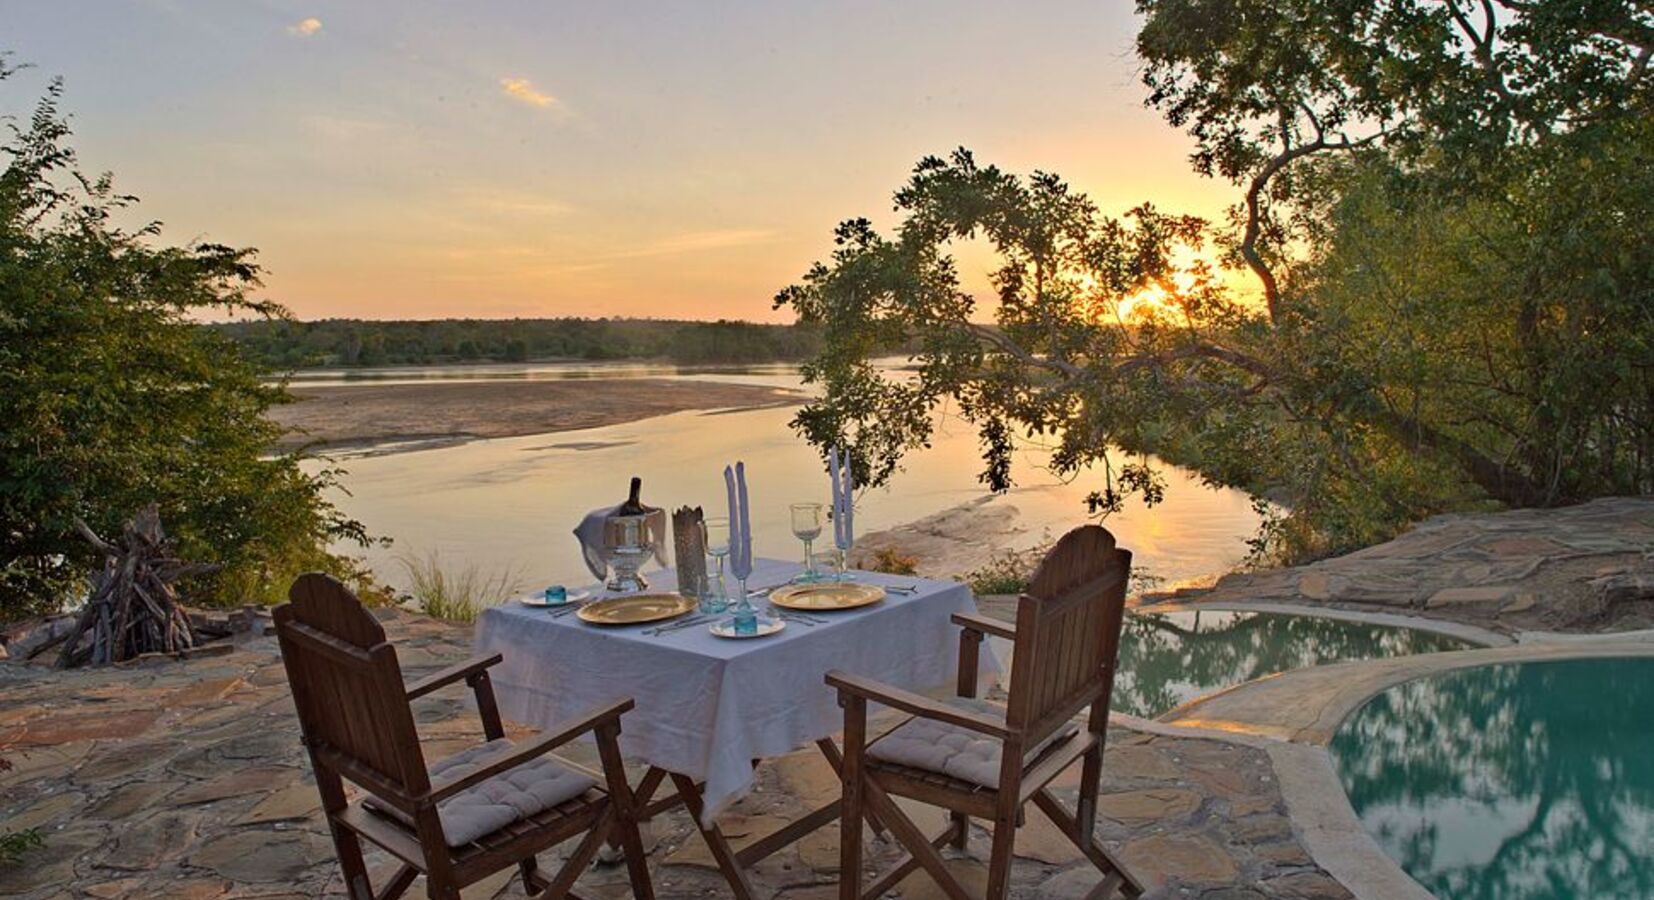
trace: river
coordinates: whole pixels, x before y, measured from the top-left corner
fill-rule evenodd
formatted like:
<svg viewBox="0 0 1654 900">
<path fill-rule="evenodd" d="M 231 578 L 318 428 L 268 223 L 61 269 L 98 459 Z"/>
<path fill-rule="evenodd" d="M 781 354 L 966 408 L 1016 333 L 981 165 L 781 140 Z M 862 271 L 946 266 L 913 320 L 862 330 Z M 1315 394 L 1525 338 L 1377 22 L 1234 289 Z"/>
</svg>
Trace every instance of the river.
<svg viewBox="0 0 1654 900">
<path fill-rule="evenodd" d="M 393 538 L 392 546 L 355 551 L 388 583 L 402 588 L 408 579 L 400 559 L 437 554 L 446 568 L 473 564 L 488 572 L 511 572 L 521 587 L 590 582 L 570 530 L 587 510 L 623 500 L 630 475 L 643 477 L 645 503 L 656 506 L 703 505 L 711 516 L 722 511 L 724 464 L 745 460 L 752 494 L 756 554 L 798 558 L 802 548 L 786 527 L 789 503 L 828 499 L 829 485 L 818 455 L 787 427 L 793 408 L 736 411 L 688 411 L 624 424 L 391 453 L 372 450 L 338 456 L 347 472 L 334 502 L 376 535 Z M 1226 572 L 1240 562 L 1258 522 L 1248 497 L 1239 491 L 1206 488 L 1193 473 L 1166 465 L 1166 500 L 1152 509 L 1135 502 L 1105 522 L 1141 568 L 1173 585 Z M 890 528 L 983 497 L 976 434 L 967 423 L 943 416 L 932 447 L 909 457 L 888 486 L 862 492 L 856 505 L 860 532 Z M 779 366 L 692 370 L 663 365 L 534 365 L 403 368 L 358 372 L 306 372 L 295 386 L 467 379 L 620 378 L 664 377 L 798 387 L 796 368 Z M 1022 531 L 1008 550 L 1035 545 L 1087 520 L 1082 498 L 1100 485 L 1100 476 L 1062 482 L 1043 468 L 1045 453 L 1031 447 L 1020 452 L 1013 469 L 1017 487 L 987 504 L 1015 506 Z"/>
</svg>

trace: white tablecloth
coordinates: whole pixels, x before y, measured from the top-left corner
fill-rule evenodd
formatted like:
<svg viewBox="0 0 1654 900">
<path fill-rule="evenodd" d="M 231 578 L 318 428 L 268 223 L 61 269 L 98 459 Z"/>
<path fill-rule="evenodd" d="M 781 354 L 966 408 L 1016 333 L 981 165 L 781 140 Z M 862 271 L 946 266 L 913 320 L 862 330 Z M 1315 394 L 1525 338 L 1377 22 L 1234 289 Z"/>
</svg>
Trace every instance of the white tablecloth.
<svg viewBox="0 0 1654 900">
<path fill-rule="evenodd" d="M 704 782 L 708 820 L 751 787 L 751 760 L 778 756 L 840 731 L 843 714 L 822 676 L 835 667 L 912 690 L 929 690 L 951 682 L 957 667 L 958 629 L 948 621 L 953 613 L 976 611 L 969 589 L 957 583 L 858 572 L 858 578 L 877 584 L 917 584 L 915 595 L 890 594 L 883 602 L 858 610 L 821 614 L 828 622 L 811 627 L 793 620 L 780 634 L 760 639 L 736 640 L 714 637 L 703 624 L 657 636 L 643 634 L 646 626 L 603 628 L 585 624 L 572 614 L 558 616 L 513 602 L 484 611 L 476 626 L 476 647 L 479 653 L 501 652 L 505 661 L 490 672 L 505 717 L 543 729 L 605 703 L 631 696 L 637 707 L 622 719 L 622 745 L 625 755 Z M 753 590 L 787 581 L 799 564 L 759 559 L 748 585 Z M 656 585 L 676 585 L 675 575 L 668 570 L 652 577 Z M 993 670 L 991 654 L 984 654 L 984 671 Z"/>
</svg>

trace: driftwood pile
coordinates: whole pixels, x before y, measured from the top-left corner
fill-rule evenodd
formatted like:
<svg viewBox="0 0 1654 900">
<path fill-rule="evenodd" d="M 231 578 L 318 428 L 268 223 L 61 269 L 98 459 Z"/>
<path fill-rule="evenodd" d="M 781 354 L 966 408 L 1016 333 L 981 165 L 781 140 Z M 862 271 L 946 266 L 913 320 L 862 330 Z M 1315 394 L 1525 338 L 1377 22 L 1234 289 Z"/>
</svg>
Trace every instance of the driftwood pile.
<svg viewBox="0 0 1654 900">
<path fill-rule="evenodd" d="M 149 653 L 183 654 L 195 646 L 196 640 L 187 611 L 180 603 L 176 583 L 185 578 L 215 570 L 216 566 L 185 563 L 173 556 L 173 546 L 163 533 L 157 508 L 152 503 L 126 524 L 118 541 L 105 541 L 78 519 L 75 528 L 107 557 L 101 570 L 93 576 L 89 597 L 57 658 L 60 669 L 83 664 L 102 665 L 125 661 Z"/>
</svg>

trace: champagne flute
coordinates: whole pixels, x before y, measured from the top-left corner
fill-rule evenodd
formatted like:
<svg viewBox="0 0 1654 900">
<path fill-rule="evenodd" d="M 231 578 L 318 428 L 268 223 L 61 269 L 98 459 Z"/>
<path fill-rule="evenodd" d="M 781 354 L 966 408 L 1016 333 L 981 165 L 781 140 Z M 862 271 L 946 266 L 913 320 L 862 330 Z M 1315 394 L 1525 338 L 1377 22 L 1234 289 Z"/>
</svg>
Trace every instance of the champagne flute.
<svg viewBox="0 0 1654 900">
<path fill-rule="evenodd" d="M 838 572 L 835 579 L 842 582 L 855 580 L 848 567 L 848 554 L 853 547 L 853 537 L 846 528 L 835 528 L 834 543 L 837 553 Z"/>
<path fill-rule="evenodd" d="M 804 570 L 795 580 L 799 582 L 812 582 L 820 579 L 820 575 L 815 566 L 812 550 L 813 541 L 820 535 L 823 527 L 823 503 L 797 503 L 790 506 L 792 532 L 804 543 Z"/>
<path fill-rule="evenodd" d="M 700 612 L 717 614 L 727 610 L 729 603 L 724 577 L 724 562 L 731 550 L 730 524 L 727 517 L 711 517 L 703 520 L 701 524 L 706 551 L 716 562 L 715 575 L 708 585 L 706 593 L 700 600 Z"/>
</svg>

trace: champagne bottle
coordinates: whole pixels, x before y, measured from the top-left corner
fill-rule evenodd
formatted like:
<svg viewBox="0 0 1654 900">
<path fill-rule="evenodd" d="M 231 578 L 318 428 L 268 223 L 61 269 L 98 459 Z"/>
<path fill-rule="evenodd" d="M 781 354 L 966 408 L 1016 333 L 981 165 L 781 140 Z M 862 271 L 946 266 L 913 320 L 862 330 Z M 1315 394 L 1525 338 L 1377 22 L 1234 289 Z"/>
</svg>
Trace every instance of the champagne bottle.
<svg viewBox="0 0 1654 900">
<path fill-rule="evenodd" d="M 634 475 L 631 479 L 628 499 L 617 509 L 617 515 L 627 516 L 642 515 L 649 511 L 642 504 L 640 499 L 641 485 L 641 478 Z"/>
</svg>

